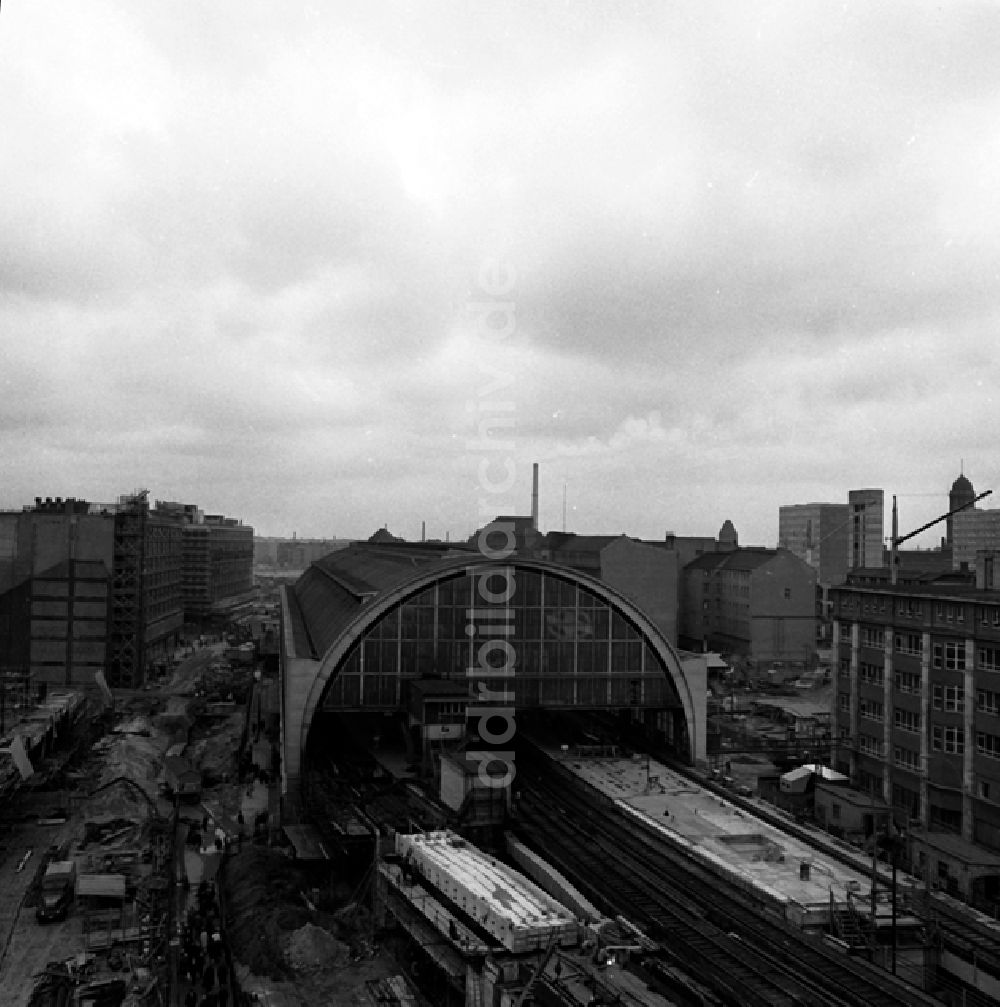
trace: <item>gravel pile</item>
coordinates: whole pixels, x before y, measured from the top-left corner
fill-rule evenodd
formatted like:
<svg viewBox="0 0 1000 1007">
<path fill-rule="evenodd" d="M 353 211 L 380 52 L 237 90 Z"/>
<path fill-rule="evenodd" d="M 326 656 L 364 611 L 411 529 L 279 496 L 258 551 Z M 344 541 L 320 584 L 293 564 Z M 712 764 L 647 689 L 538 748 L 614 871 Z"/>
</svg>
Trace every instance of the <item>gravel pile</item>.
<svg viewBox="0 0 1000 1007">
<path fill-rule="evenodd" d="M 288 965 L 296 971 L 316 971 L 337 968 L 347 964 L 349 957 L 349 948 L 324 929 L 313 924 L 307 924 L 288 934 L 285 956 Z"/>
</svg>

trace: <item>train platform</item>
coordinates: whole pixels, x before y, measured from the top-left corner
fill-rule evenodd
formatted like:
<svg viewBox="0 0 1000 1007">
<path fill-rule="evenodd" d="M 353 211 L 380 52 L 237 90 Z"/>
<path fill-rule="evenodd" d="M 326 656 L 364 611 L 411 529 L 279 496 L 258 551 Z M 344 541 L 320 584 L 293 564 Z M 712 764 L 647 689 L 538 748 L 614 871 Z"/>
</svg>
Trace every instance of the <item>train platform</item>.
<svg viewBox="0 0 1000 1007">
<path fill-rule="evenodd" d="M 830 924 L 831 900 L 842 907 L 851 899 L 861 906 L 871 890 L 871 873 L 853 869 L 754 815 L 744 806 L 739 806 L 655 760 L 632 758 L 584 757 L 550 747 L 548 754 L 559 764 L 602 793 L 621 803 L 622 807 L 737 882 L 767 896 L 784 906 L 785 917 L 803 927 L 824 927 Z"/>
</svg>

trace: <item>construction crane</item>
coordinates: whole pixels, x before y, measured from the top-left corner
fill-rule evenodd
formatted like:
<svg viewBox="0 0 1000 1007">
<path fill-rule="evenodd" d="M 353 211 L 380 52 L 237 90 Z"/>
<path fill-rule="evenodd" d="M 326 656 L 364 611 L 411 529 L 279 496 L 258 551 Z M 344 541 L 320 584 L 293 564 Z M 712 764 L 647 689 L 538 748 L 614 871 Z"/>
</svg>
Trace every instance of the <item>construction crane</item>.
<svg viewBox="0 0 1000 1007">
<path fill-rule="evenodd" d="M 892 535 L 890 541 L 890 572 L 891 584 L 896 585 L 898 577 L 898 564 L 897 549 L 899 545 L 942 521 L 946 520 L 953 515 L 974 506 L 977 502 L 992 494 L 992 490 L 987 490 L 966 503 L 928 522 L 906 535 L 898 536 L 898 521 L 897 498 L 893 495 L 892 514 Z"/>
</svg>

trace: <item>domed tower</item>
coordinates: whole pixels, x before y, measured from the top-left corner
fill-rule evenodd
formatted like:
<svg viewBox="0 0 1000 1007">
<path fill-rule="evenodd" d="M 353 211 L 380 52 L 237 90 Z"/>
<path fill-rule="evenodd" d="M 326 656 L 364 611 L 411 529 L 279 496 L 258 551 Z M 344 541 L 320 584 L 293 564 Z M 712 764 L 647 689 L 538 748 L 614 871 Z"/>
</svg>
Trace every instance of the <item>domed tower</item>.
<svg viewBox="0 0 1000 1007">
<path fill-rule="evenodd" d="M 719 551 L 731 551 L 738 548 L 738 534 L 731 520 L 726 519 L 721 528 L 718 537 Z"/>
<path fill-rule="evenodd" d="M 953 511 L 965 505 L 971 504 L 975 499 L 976 495 L 971 481 L 962 474 L 953 482 L 949 496 L 949 511 Z M 946 522 L 946 541 L 948 545 L 952 544 L 953 517 L 949 516 Z"/>
</svg>

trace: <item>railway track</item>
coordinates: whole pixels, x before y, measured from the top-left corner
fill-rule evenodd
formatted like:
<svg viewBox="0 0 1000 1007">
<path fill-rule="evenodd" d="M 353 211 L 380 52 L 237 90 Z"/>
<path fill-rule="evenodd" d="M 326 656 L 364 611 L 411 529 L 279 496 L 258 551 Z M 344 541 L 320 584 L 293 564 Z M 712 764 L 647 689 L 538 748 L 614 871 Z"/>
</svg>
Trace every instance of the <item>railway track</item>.
<svg viewBox="0 0 1000 1007">
<path fill-rule="evenodd" d="M 979 968 L 987 970 L 991 976 L 1000 979 L 1000 944 L 992 933 L 984 932 L 983 927 L 969 920 L 961 908 L 953 907 L 928 891 L 910 896 L 915 900 L 909 909 L 937 930 L 944 947 L 969 960 L 974 960 Z M 864 872 L 870 870 L 870 858 L 860 853 L 843 849 L 834 843 L 818 842 L 815 832 L 790 821 L 757 804 L 747 804 L 747 809 L 755 816 L 807 844 L 822 849 L 824 854 L 851 868 Z M 739 797 L 713 783 L 707 781 L 667 750 L 649 746 L 647 742 L 634 739 L 649 749 L 652 756 L 675 772 L 689 779 L 696 785 L 713 791 L 736 804 L 741 804 Z M 967 991 L 966 996 L 970 1004 L 978 1003 L 974 992 Z"/>
<path fill-rule="evenodd" d="M 719 878 L 657 834 L 626 815 L 611 802 L 567 774 L 558 774 L 543 758 L 527 753 L 519 760 L 521 791 L 519 830 L 527 841 L 560 867 L 594 902 L 645 926 L 661 945 L 660 955 L 694 975 L 726 1005 L 810 1005 L 866 1007 L 930 1004 L 937 1002 L 864 961 L 849 958 L 773 916 L 762 899 L 755 902 L 737 892 L 721 889 Z"/>
</svg>

